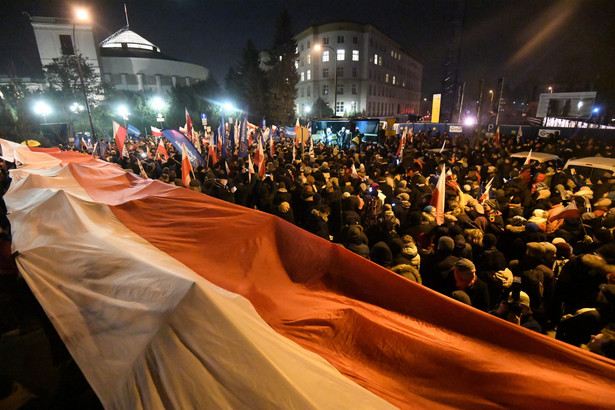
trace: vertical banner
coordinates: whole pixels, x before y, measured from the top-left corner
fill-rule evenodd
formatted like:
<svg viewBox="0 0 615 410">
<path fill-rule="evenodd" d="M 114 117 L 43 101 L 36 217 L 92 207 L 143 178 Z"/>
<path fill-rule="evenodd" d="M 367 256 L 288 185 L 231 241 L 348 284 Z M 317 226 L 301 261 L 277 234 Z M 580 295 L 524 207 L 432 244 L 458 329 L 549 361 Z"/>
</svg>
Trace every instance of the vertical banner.
<svg viewBox="0 0 615 410">
<path fill-rule="evenodd" d="M 437 123 L 439 122 L 441 103 L 441 94 L 434 94 L 433 96 L 432 115 L 431 122 L 433 123 Z"/>
</svg>

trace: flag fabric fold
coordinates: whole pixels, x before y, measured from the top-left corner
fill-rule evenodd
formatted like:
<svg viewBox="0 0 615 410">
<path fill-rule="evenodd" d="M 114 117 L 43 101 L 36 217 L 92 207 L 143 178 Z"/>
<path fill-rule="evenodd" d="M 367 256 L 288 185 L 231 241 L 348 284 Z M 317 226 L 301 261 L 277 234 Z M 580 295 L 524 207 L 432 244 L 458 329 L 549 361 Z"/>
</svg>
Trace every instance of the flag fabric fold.
<svg viewBox="0 0 615 410">
<path fill-rule="evenodd" d="M 581 214 L 574 200 L 572 200 L 567 206 L 561 207 L 554 212 L 549 216 L 549 222 L 561 219 L 577 218 L 581 218 Z"/>
<path fill-rule="evenodd" d="M 435 207 L 436 211 L 436 221 L 437 225 L 442 225 L 444 222 L 445 193 L 446 181 L 446 169 L 445 165 L 443 165 L 438 181 L 432 193 L 432 196 L 430 204 Z"/>
</svg>

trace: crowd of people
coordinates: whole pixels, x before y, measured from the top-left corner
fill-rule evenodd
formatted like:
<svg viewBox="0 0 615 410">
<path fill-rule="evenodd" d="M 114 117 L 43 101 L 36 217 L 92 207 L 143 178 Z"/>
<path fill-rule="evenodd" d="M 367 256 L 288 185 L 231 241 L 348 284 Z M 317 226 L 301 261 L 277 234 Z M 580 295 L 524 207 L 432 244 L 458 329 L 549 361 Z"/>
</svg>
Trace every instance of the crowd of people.
<svg viewBox="0 0 615 410">
<path fill-rule="evenodd" d="M 615 174 L 602 172 L 587 178 L 571 169 L 562 169 L 562 164 L 511 158 L 510 153 L 525 151 L 552 153 L 562 158 L 593 156 L 613 157 L 614 149 L 610 142 L 577 137 L 521 138 L 515 135 L 502 135 L 497 141 L 483 136 L 471 138 L 421 132 L 407 137 L 400 150 L 400 136 L 383 138 L 373 143 L 357 138 L 345 147 L 316 143 L 313 148 L 295 146 L 295 141 L 288 138 L 277 140 L 262 166 L 266 169 L 251 173 L 248 158 L 239 158 L 231 151 L 214 165 L 194 168 L 188 188 L 232 203 L 270 213 L 409 279 L 457 300 L 516 324 L 615 359 Z M 122 156 L 112 144 L 104 158 L 131 172 L 167 183 L 182 186 L 182 154 L 169 143 L 165 143 L 169 158 L 156 158 L 156 141 L 127 141 L 128 156 Z M 432 195 L 443 166 L 446 171 L 444 222 L 438 223 Z M 0 184 L 3 194 L 8 187 L 7 163 L 3 163 Z M 571 216 L 560 211 L 574 202 L 579 214 Z M 7 221 L 4 217 L 2 225 L 4 242 L 11 240 Z"/>
</svg>

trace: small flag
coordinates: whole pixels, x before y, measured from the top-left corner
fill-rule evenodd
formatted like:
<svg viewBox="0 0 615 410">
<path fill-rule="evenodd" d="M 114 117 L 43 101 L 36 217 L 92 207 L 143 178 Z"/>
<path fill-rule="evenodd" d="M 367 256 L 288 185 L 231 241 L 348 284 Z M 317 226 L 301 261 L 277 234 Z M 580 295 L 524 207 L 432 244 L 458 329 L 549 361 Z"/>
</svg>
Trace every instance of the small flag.
<svg viewBox="0 0 615 410">
<path fill-rule="evenodd" d="M 213 144 L 210 144 L 208 150 L 208 156 L 211 163 L 211 167 L 213 168 L 217 162 L 217 155 Z"/>
<path fill-rule="evenodd" d="M 430 204 L 436 208 L 436 221 L 437 225 L 442 225 L 444 222 L 445 191 L 446 178 L 446 174 L 445 165 L 443 165 L 438 181 L 434 190 L 432 193 L 431 203 Z"/>
<path fill-rule="evenodd" d="M 493 176 L 489 182 L 488 182 L 484 192 L 479 198 L 478 201 L 482 203 L 485 200 L 489 198 L 489 195 L 494 178 Z"/>
<path fill-rule="evenodd" d="M 259 139 L 258 142 L 258 147 L 257 151 L 258 157 L 258 161 L 255 155 L 255 162 L 259 169 L 259 174 L 261 177 L 264 176 L 265 172 L 265 158 L 261 139 Z"/>
<path fill-rule="evenodd" d="M 406 131 L 404 131 L 400 140 L 399 146 L 396 155 L 396 157 L 400 157 L 400 156 L 403 152 L 404 147 L 406 139 Z"/>
<path fill-rule="evenodd" d="M 143 178 L 147 179 L 148 177 L 145 171 L 139 158 L 137 158 L 138 165 L 140 170 L 140 176 Z"/>
<path fill-rule="evenodd" d="M 532 149 L 531 148 L 526 159 L 524 163 L 524 165 L 529 165 L 531 160 Z"/>
<path fill-rule="evenodd" d="M 355 166 L 354 161 L 351 166 L 351 176 L 355 178 L 359 178 L 359 176 Z"/>
<path fill-rule="evenodd" d="M 151 125 L 151 130 L 152 136 L 157 137 L 162 137 L 162 133 L 161 130 L 152 126 Z"/>
<path fill-rule="evenodd" d="M 190 162 L 185 144 L 182 144 L 182 162 L 181 166 L 182 170 L 182 181 L 185 187 L 189 187 L 191 179 L 190 174 L 193 170 L 192 165 Z"/>
<path fill-rule="evenodd" d="M 445 140 L 439 152 L 440 154 L 444 151 L 447 141 Z"/>
<path fill-rule="evenodd" d="M 158 159 L 158 157 L 166 161 L 169 159 L 169 156 L 167 151 L 163 143 L 162 137 L 158 143 L 157 152 L 156 156 Z M 164 159 L 163 157 L 164 155 Z"/>
<path fill-rule="evenodd" d="M 581 214 L 577 206 L 575 201 L 573 199 L 567 207 L 562 207 L 556 210 L 549 218 L 549 223 L 555 220 L 573 218 L 580 218 Z"/>
<path fill-rule="evenodd" d="M 128 156 L 125 147 L 125 143 L 127 132 L 126 128 L 118 124 L 117 122 L 113 121 L 113 131 L 114 137 L 118 150 L 121 156 Z"/>
<path fill-rule="evenodd" d="M 299 119 L 297 118 L 295 127 L 294 132 L 295 130 L 295 146 L 299 147 L 299 140 L 300 124 Z"/>
</svg>

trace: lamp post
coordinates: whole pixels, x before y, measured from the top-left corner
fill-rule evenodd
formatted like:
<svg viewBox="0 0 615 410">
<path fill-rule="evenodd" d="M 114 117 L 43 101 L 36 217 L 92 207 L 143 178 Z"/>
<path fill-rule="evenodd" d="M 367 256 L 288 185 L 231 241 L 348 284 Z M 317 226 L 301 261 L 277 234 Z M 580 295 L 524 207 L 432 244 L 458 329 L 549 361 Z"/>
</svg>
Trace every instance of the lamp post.
<svg viewBox="0 0 615 410">
<path fill-rule="evenodd" d="M 329 49 L 332 51 L 334 60 L 334 72 L 335 70 L 334 77 L 334 116 L 337 116 L 337 54 L 335 50 L 331 46 L 325 45 L 315 44 L 314 46 L 314 50 L 319 51 L 324 47 Z"/>
<path fill-rule="evenodd" d="M 489 107 L 490 113 L 493 109 L 493 101 L 494 95 L 493 90 L 489 90 L 490 98 L 490 109 Z"/>
<path fill-rule="evenodd" d="M 95 143 L 96 139 L 95 132 L 92 117 L 87 95 L 83 76 L 83 72 L 78 51 L 76 39 L 76 28 L 77 20 L 84 21 L 88 21 L 88 15 L 86 10 L 82 9 L 78 9 L 76 13 L 76 19 L 73 24 L 73 46 L 74 52 L 77 62 L 78 72 L 81 86 L 83 94 L 91 130 L 91 141 Z"/>
</svg>

